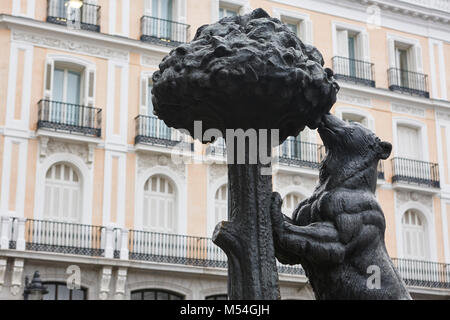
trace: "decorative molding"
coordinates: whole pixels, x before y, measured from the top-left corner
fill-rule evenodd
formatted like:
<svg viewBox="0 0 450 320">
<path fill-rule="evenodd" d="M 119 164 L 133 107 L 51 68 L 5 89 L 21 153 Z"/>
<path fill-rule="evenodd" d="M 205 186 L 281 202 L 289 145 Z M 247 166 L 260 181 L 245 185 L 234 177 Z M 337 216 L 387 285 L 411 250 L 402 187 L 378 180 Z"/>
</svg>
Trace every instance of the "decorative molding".
<svg viewBox="0 0 450 320">
<path fill-rule="evenodd" d="M 113 49 L 103 46 L 96 45 L 87 42 L 64 38 L 60 38 L 53 36 L 39 34 L 28 32 L 13 30 L 12 35 L 12 40 L 19 41 L 34 45 L 50 48 L 72 52 L 79 54 L 85 54 L 98 57 L 121 60 L 128 61 L 129 55 L 127 51 L 117 49 Z"/>
<path fill-rule="evenodd" d="M 417 192 L 411 192 L 397 191 L 396 194 L 396 205 L 397 209 L 401 208 L 404 205 L 409 202 L 417 202 L 421 204 L 426 207 L 429 211 L 429 212 L 433 212 L 433 199 L 431 195 L 428 195 Z M 403 215 L 403 212 L 398 213 Z"/>
<path fill-rule="evenodd" d="M 425 109 L 417 106 L 401 104 L 397 103 L 392 103 L 391 108 L 392 112 L 416 116 L 424 118 L 425 116 Z"/>
<path fill-rule="evenodd" d="M 338 96 L 338 102 L 346 103 L 354 105 L 368 107 L 372 107 L 371 103 L 371 99 L 363 96 L 353 94 L 345 93 L 339 93 Z"/>
<path fill-rule="evenodd" d="M 20 290 L 22 286 L 22 278 L 24 266 L 24 260 L 22 259 L 15 259 L 14 262 L 12 273 L 12 275 L 10 291 L 13 296 L 17 296 L 21 290 Z"/>
<path fill-rule="evenodd" d="M 2 290 L 4 285 L 5 279 L 6 270 L 7 264 L 7 259 L 0 259 L 0 293 Z"/>
<path fill-rule="evenodd" d="M 438 110 L 437 115 L 438 120 L 450 121 L 450 113 L 443 112 L 439 112 Z"/>
<path fill-rule="evenodd" d="M 157 56 L 141 55 L 141 64 L 144 66 L 154 67 L 158 67 L 164 57 L 165 56 Z"/>
<path fill-rule="evenodd" d="M 157 166 L 161 166 L 170 168 L 173 171 L 177 173 L 177 175 L 183 179 L 186 179 L 186 169 L 184 164 L 177 164 L 172 161 L 169 157 L 165 155 L 153 154 L 139 154 L 138 159 L 138 175 L 140 175 L 150 168 Z"/>
<path fill-rule="evenodd" d="M 49 139 L 48 137 L 40 137 L 40 159 L 41 163 L 48 157 L 54 154 L 63 153 L 68 153 L 77 156 L 82 159 L 90 167 L 93 163 L 95 147 L 95 144 L 85 144 L 71 143 L 66 141 L 62 141 L 53 139 Z"/>
<path fill-rule="evenodd" d="M 212 181 L 217 181 L 217 180 L 226 176 L 227 176 L 228 171 L 227 166 L 226 164 L 220 165 L 222 164 L 211 164 L 209 168 L 209 181 L 214 182 Z"/>
<path fill-rule="evenodd" d="M 317 179 L 305 177 L 306 176 L 295 174 L 287 174 L 279 173 L 275 175 L 274 191 L 275 190 L 279 191 L 288 187 L 303 187 L 303 188 L 311 191 L 312 193 L 317 183 Z M 309 195 L 304 195 L 307 196 Z"/>
<path fill-rule="evenodd" d="M 127 277 L 127 269 L 125 268 L 119 268 L 117 272 L 116 278 L 116 282 L 115 299 L 118 300 L 123 300 L 125 296 L 125 288 Z"/>
<path fill-rule="evenodd" d="M 101 273 L 100 288 L 99 299 L 102 300 L 106 300 L 108 297 L 110 290 L 110 283 L 112 272 L 112 267 L 103 267 Z"/>
</svg>

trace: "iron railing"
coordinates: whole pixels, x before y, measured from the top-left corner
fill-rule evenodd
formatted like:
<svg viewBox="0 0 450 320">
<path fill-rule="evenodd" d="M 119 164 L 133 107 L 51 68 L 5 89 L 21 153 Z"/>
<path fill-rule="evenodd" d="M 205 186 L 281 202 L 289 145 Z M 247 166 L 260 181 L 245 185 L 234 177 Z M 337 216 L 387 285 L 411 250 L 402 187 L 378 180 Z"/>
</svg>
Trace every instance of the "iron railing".
<svg viewBox="0 0 450 320">
<path fill-rule="evenodd" d="M 340 79 L 345 81 L 349 81 L 363 84 L 368 86 L 375 87 L 374 73 L 373 70 L 374 64 L 369 62 L 339 56 L 335 56 L 332 60 L 333 60 L 333 66 L 336 79 Z"/>
<path fill-rule="evenodd" d="M 105 228 L 101 226 L 86 225 L 80 224 L 62 222 L 27 219 L 25 223 L 25 241 L 27 250 L 38 251 L 55 252 L 69 254 L 93 256 L 101 256 L 105 253 L 102 244 L 102 240 L 105 236 Z"/>
<path fill-rule="evenodd" d="M 206 150 L 206 154 L 210 156 L 216 156 L 223 157 L 227 157 L 227 151 L 225 142 L 222 138 L 221 140 L 217 140 L 213 143 L 209 144 Z"/>
<path fill-rule="evenodd" d="M 38 102 L 38 128 L 42 128 L 74 132 L 100 137 L 101 135 L 102 109 L 62 102 L 54 101 L 44 99 Z"/>
<path fill-rule="evenodd" d="M 439 168 L 438 164 L 421 161 L 402 158 L 393 158 L 392 161 L 393 174 L 392 181 L 393 183 L 398 182 L 404 182 L 414 184 L 422 185 L 435 188 L 440 188 Z"/>
<path fill-rule="evenodd" d="M 73 27 L 91 31 L 100 32 L 100 18 L 101 6 L 85 3 L 79 8 L 74 8 L 69 5 L 69 0 L 48 0 L 47 5 L 47 22 L 63 25 L 71 26 Z"/>
<path fill-rule="evenodd" d="M 391 68 L 388 70 L 389 88 L 390 90 L 403 92 L 421 96 L 427 98 L 429 98 L 427 75 L 415 72 L 400 69 L 396 68 Z"/>
<path fill-rule="evenodd" d="M 194 145 L 189 139 L 176 129 L 170 128 L 161 120 L 154 116 L 139 115 L 135 118 L 136 126 L 136 131 L 135 144 L 143 143 L 144 144 L 158 145 L 168 147 L 180 146 L 187 151 L 193 151 Z"/>
<path fill-rule="evenodd" d="M 140 260 L 164 263 L 179 264 L 205 267 L 220 268 L 227 268 L 227 256 L 219 247 L 214 244 L 210 238 L 187 236 L 175 234 L 168 234 L 144 231 L 132 230 L 129 233 L 129 258 L 132 260 Z M 304 275 L 304 269 L 300 266 L 288 266 L 277 263 L 279 272 L 287 274 Z"/>
<path fill-rule="evenodd" d="M 303 167 L 315 169 L 319 168 L 320 164 L 325 156 L 325 147 L 322 145 L 306 142 L 300 141 L 292 138 L 288 138 L 283 144 L 279 146 L 279 162 L 284 164 Z"/>
<path fill-rule="evenodd" d="M 161 44 L 165 44 L 171 46 L 177 46 L 188 41 L 189 32 L 190 26 L 186 24 L 164 19 L 148 16 L 143 16 L 141 19 L 141 40 L 144 41 L 157 43 Z"/>
<path fill-rule="evenodd" d="M 392 258 L 392 260 L 406 284 L 412 286 L 438 288 L 450 289 L 450 265 L 448 264 L 426 261 Z"/>
<path fill-rule="evenodd" d="M 378 168 L 377 173 L 378 171 L 378 179 L 383 180 L 385 180 L 385 174 L 384 165 L 382 161 L 379 161 Z"/>
</svg>

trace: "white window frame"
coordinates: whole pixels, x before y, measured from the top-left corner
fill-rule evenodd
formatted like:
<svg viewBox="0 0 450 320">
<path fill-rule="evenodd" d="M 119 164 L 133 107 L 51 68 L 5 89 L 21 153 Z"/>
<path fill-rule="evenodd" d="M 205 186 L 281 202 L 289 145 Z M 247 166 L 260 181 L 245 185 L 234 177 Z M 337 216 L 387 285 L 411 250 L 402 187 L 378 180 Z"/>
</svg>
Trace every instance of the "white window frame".
<svg viewBox="0 0 450 320">
<path fill-rule="evenodd" d="M 207 224 L 206 228 L 207 236 L 211 237 L 214 230 L 216 226 L 215 222 L 215 196 L 218 189 L 224 185 L 228 184 L 228 179 L 227 175 L 225 175 L 215 180 L 208 179 L 207 200 Z M 208 177 L 210 177 L 209 171 L 211 166 L 208 166 Z"/>
<path fill-rule="evenodd" d="M 375 132 L 375 121 L 373 116 L 368 112 L 364 110 L 359 109 L 352 107 L 336 107 L 335 111 L 335 115 L 342 120 L 343 120 L 343 115 L 346 114 L 353 114 L 358 116 L 363 117 L 367 120 L 367 128 L 374 132 Z"/>
<path fill-rule="evenodd" d="M 397 117 L 393 117 L 393 139 L 394 147 L 393 149 L 394 157 L 400 157 L 398 152 L 399 148 L 398 133 L 398 126 L 401 125 L 412 127 L 418 129 L 421 140 L 421 146 L 422 150 L 420 150 L 423 157 L 420 161 L 429 162 L 428 138 L 426 124 L 419 121 L 407 118 Z M 418 158 L 414 160 L 419 160 Z"/>
<path fill-rule="evenodd" d="M 359 26 L 351 24 L 336 21 L 332 21 L 332 33 L 333 53 L 333 57 L 340 56 L 339 51 L 339 45 L 338 32 L 339 30 L 348 31 L 352 32 L 357 34 L 358 39 L 357 48 L 358 55 L 357 60 L 364 61 L 370 63 L 371 61 L 370 48 L 369 35 L 366 28 Z"/>
<path fill-rule="evenodd" d="M 249 0 L 210 0 L 211 2 L 211 22 L 214 23 L 218 21 L 219 19 L 219 9 L 221 6 L 230 8 L 231 9 L 237 10 L 239 15 L 242 15 L 248 13 L 252 11 Z"/>
<path fill-rule="evenodd" d="M 12 3 L 12 15 L 18 16 L 22 16 L 34 19 L 35 15 L 35 8 L 36 6 L 35 1 L 37 0 L 27 0 L 26 5 L 26 14 L 22 13 L 22 7 L 21 9 L 22 1 L 17 0 L 13 0 Z"/>
<path fill-rule="evenodd" d="M 297 32 L 298 37 L 306 44 L 313 45 L 313 25 L 311 20 L 310 15 L 294 11 L 284 9 L 280 8 L 273 8 L 272 10 L 274 18 L 277 18 L 283 22 L 288 22 L 293 21 L 291 22 L 297 23 L 299 32 Z"/>
<path fill-rule="evenodd" d="M 423 237 L 423 247 L 424 253 L 422 257 L 417 256 L 413 255 L 408 257 L 405 248 L 405 244 L 403 241 L 403 247 L 404 257 L 408 259 L 417 260 L 428 260 L 430 251 L 429 249 L 428 228 L 426 220 L 422 213 L 416 210 L 408 210 L 402 214 L 402 238 L 404 240 L 406 230 L 407 231 L 411 231 L 414 233 L 421 232 Z M 403 223 L 404 216 L 409 213 L 417 217 L 420 221 L 422 225 L 413 225 L 410 223 L 407 224 Z M 412 251 L 417 251 L 419 248 L 412 248 L 411 247 Z"/>
<path fill-rule="evenodd" d="M 389 68 L 398 68 L 396 60 L 396 48 L 399 47 L 409 48 L 408 59 L 408 70 L 407 71 L 419 73 L 424 73 L 422 51 L 419 39 L 408 38 L 393 34 L 388 34 L 387 37 L 388 44 L 389 62 Z"/>
<path fill-rule="evenodd" d="M 429 261 L 437 261 L 437 248 L 436 229 L 434 215 L 434 204 L 433 208 L 429 209 L 419 202 L 415 201 L 408 201 L 408 202 L 399 207 L 396 208 L 395 217 L 395 229 L 397 241 L 397 258 L 405 258 L 403 247 L 402 219 L 405 212 L 412 210 L 420 213 L 423 218 L 422 221 L 426 224 L 427 232 L 426 236 L 427 238 L 428 248 L 429 252 L 428 257 Z M 397 202 L 397 196 L 396 194 L 395 198 L 395 202 Z"/>
</svg>

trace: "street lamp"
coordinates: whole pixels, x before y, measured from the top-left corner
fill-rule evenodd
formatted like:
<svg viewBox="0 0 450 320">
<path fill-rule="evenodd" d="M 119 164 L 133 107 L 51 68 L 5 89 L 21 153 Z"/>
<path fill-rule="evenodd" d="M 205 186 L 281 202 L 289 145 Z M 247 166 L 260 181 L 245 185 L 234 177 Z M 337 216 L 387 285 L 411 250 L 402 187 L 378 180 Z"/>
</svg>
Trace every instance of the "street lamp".
<svg viewBox="0 0 450 320">
<path fill-rule="evenodd" d="M 25 277 L 25 281 L 24 300 L 43 300 L 43 296 L 48 293 L 47 287 L 43 285 L 38 271 L 36 271 L 30 284 L 28 276 Z"/>
</svg>

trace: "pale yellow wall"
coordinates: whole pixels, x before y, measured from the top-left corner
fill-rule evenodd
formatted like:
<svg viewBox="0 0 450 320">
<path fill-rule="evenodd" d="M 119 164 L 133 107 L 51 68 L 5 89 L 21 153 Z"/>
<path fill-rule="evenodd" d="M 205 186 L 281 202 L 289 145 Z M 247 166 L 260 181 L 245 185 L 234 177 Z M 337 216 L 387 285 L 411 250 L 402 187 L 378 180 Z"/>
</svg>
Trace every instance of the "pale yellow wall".
<svg viewBox="0 0 450 320">
<path fill-rule="evenodd" d="M 39 146 L 37 140 L 29 140 L 28 143 L 27 164 L 26 185 L 25 199 L 24 212 L 25 217 L 30 219 L 34 217 L 35 191 L 36 181 L 36 168 L 38 161 L 38 150 Z"/>
<path fill-rule="evenodd" d="M 207 193 L 207 168 L 205 165 L 195 164 L 188 165 L 187 184 L 187 232 L 189 235 L 200 236 L 206 236 L 206 232 L 207 228 L 206 223 L 207 201 L 206 197 Z"/>
<path fill-rule="evenodd" d="M 11 14 L 12 12 L 12 1 L 18 1 L 16 0 L 2 0 L 2 2 L 0 8 L 0 14 L 3 13 L 7 14 Z"/>
<path fill-rule="evenodd" d="M 126 182 L 126 187 L 125 210 L 125 227 L 129 229 L 134 229 L 134 223 L 135 201 L 135 194 L 136 172 L 136 154 L 132 153 L 127 153 Z"/>
<path fill-rule="evenodd" d="M 437 260 L 441 262 L 445 260 L 444 243 L 442 223 L 441 204 L 441 199 L 438 197 L 434 197 L 433 206 L 434 210 L 433 211 L 435 222 L 435 230 L 430 231 L 435 234 L 436 240 Z"/>
<path fill-rule="evenodd" d="M 386 245 L 389 255 L 393 257 L 397 257 L 397 247 L 396 232 L 395 225 L 396 227 L 395 218 L 394 192 L 391 190 L 381 189 L 377 189 L 378 200 L 380 205 L 384 213 L 386 222 L 385 241 Z"/>
<path fill-rule="evenodd" d="M 447 97 L 449 100 L 450 96 L 450 45 L 449 43 L 445 43 L 443 47 L 444 47 L 444 59 L 446 66 L 446 70 L 445 74 L 447 87 Z"/>
<path fill-rule="evenodd" d="M 103 219 L 103 205 L 104 183 L 103 185 L 104 177 L 104 169 L 105 151 L 102 149 L 96 149 L 94 155 L 94 173 L 93 182 L 92 209 L 92 225 L 102 225 Z"/>
<path fill-rule="evenodd" d="M 446 134 L 446 129 L 443 125 L 440 129 L 442 147 L 443 162 L 444 168 L 440 169 L 443 170 L 444 174 L 444 179 L 445 184 L 449 184 L 450 182 L 450 176 L 449 171 L 450 159 L 448 159 L 448 152 L 449 150 L 447 149 L 448 143 L 448 138 Z"/>
<path fill-rule="evenodd" d="M 10 46 L 10 30 L 6 30 L 0 29 L 0 47 L 3 48 L 2 53 L 2 59 L 0 59 L 0 119 L 0 126 L 4 126 L 5 122 L 6 114 L 7 88 L 8 79 L 9 73 Z"/>
</svg>

